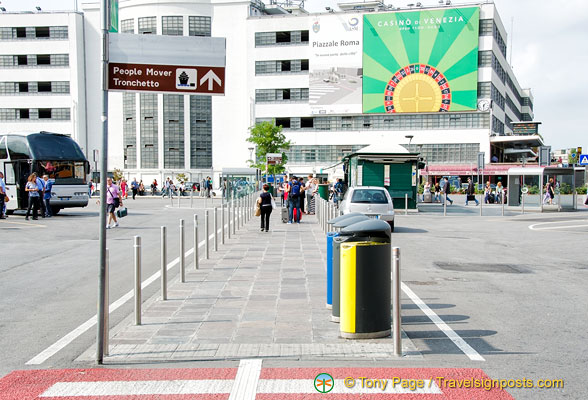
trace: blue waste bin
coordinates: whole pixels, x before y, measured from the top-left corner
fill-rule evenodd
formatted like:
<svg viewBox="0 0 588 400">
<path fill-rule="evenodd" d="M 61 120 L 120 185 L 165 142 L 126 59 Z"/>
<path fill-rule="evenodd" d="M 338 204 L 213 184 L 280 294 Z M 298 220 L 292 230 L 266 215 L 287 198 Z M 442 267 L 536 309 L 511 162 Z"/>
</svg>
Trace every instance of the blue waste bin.
<svg viewBox="0 0 588 400">
<path fill-rule="evenodd" d="M 333 238 L 339 236 L 339 232 L 328 232 L 327 235 L 327 300 L 326 305 L 327 309 L 332 309 L 333 289 Z"/>
</svg>

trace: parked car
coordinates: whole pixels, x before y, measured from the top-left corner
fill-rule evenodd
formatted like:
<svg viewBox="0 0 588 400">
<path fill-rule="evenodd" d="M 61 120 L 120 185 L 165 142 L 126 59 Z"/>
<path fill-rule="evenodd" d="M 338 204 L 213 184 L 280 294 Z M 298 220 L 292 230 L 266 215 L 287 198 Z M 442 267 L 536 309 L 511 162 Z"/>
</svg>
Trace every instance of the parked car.
<svg viewBox="0 0 588 400">
<path fill-rule="evenodd" d="M 394 231 L 394 210 L 392 198 L 385 188 L 372 186 L 362 186 L 358 187 L 350 187 L 347 191 L 340 205 L 340 209 L 343 215 L 353 212 L 357 212 L 362 213 L 372 218 L 381 219 L 389 223 L 392 231 Z"/>
</svg>

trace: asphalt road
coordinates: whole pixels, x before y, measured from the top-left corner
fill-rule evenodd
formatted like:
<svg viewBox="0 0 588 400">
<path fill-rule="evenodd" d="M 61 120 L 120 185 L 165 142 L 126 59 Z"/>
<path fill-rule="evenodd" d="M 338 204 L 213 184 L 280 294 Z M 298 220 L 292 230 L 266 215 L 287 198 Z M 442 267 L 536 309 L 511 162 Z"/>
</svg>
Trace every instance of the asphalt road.
<svg viewBox="0 0 588 400">
<path fill-rule="evenodd" d="M 478 216 L 476 206 L 465 208 L 455 204 L 446 218 L 436 210 L 415 215 L 398 215 L 392 244 L 401 248 L 402 280 L 448 325 L 486 360 L 472 362 L 407 296 L 403 295 L 403 328 L 425 358 L 419 361 L 412 360 L 354 363 L 335 362 L 309 363 L 277 359 L 264 361 L 264 366 L 386 366 L 480 368 L 493 379 L 564 379 L 566 388 L 557 390 L 509 389 L 516 399 L 588 398 L 588 385 L 583 381 L 588 362 L 585 355 L 588 324 L 585 317 L 588 300 L 588 263 L 585 250 L 588 236 L 588 209 L 572 213 L 519 214 L 512 212 L 503 217 L 495 210 L 488 216 Z M 98 232 L 97 207 L 93 204 L 85 209 L 71 211 L 49 220 L 27 221 L 21 216 L 13 216 L 0 223 L 0 336 L 0 375 L 25 367 L 27 361 L 96 313 Z M 183 217 L 190 228 L 194 211 L 167 207 L 170 200 L 142 199 L 136 201 L 128 200 L 130 215 L 122 220 L 121 227 L 108 232 L 108 246 L 111 250 L 111 302 L 132 289 L 132 236 L 142 235 L 145 279 L 157 270 L 159 261 L 159 226 L 168 225 L 169 261 L 177 256 L 178 220 Z M 95 329 L 91 329 L 39 367 L 43 368 L 78 367 L 72 361 L 95 341 Z M 132 311 L 130 302 L 114 313 L 110 324 L 115 325 Z M 238 365 L 234 362 L 182 363 L 180 367 Z M 189 228 L 186 235 L 186 249 L 191 248 L 192 234 Z M 143 298 L 154 294 L 158 285 L 153 283 Z M 154 365 L 148 367 L 173 367 L 171 363 Z"/>
<path fill-rule="evenodd" d="M 0 375 L 25 367 L 26 362 L 96 314 L 98 286 L 98 207 L 93 199 L 87 208 L 64 210 L 56 217 L 25 221 L 24 214 L 18 213 L 0 222 L 0 360 Z M 172 209 L 168 199 L 146 198 L 124 201 L 130 214 L 120 221 L 120 227 L 107 231 L 107 246 L 110 252 L 110 298 L 112 303 L 133 288 L 134 271 L 133 260 L 133 235 L 142 236 L 143 280 L 159 270 L 160 259 L 160 226 L 168 226 L 168 262 L 179 256 L 179 219 L 185 219 L 185 250 L 192 248 L 193 236 L 192 231 L 194 210 L 189 210 L 190 198 L 183 198 L 182 208 L 177 209 L 177 196 Z M 66 366 L 95 341 L 97 329 L 93 328 L 44 363 L 42 367 Z M 111 316 L 113 326 L 133 310 L 131 300 Z M 195 203 L 199 220 L 204 218 L 204 199 L 197 199 Z M 151 285 L 142 295 L 145 300 L 159 288 L 158 282 Z M 169 272 L 169 279 L 173 279 L 179 270 L 176 266 Z M 199 240 L 204 238 L 203 223 L 199 223 Z M 217 199 L 214 206 L 221 205 Z M 212 207 L 209 200 L 206 205 Z"/>
</svg>

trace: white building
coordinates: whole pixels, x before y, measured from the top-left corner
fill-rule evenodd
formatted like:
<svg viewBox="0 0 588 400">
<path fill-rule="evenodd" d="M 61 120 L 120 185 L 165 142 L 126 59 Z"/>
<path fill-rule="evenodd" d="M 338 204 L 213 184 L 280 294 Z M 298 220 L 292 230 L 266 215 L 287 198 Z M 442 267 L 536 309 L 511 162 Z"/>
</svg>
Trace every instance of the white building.
<svg viewBox="0 0 588 400">
<path fill-rule="evenodd" d="M 29 132 L 47 131 L 71 135 L 80 145 L 90 159 L 87 145 L 84 42 L 83 17 L 82 13 L 68 12 L 2 12 L 0 19 L 0 133 Z"/>
<path fill-rule="evenodd" d="M 334 174 L 333 166 L 344 155 L 370 144 L 401 144 L 423 154 L 434 176 L 436 165 L 445 173 L 459 174 L 476 162 L 478 152 L 485 152 L 487 164 L 496 157 L 499 163 L 517 162 L 519 157 L 534 156 L 530 148 L 542 144 L 538 135 L 512 137 L 511 122 L 533 120 L 533 99 L 530 90 L 521 88 L 506 60 L 506 32 L 493 4 L 487 4 L 403 10 L 378 9 L 380 3 L 342 3 L 339 11 L 311 15 L 299 7 L 284 8 L 255 1 L 209 0 L 195 1 L 119 0 L 119 28 L 123 33 L 225 37 L 227 45 L 225 95 L 216 97 L 141 93 L 109 93 L 109 169 L 120 168 L 131 178 L 136 177 L 147 182 L 184 172 L 194 181 L 213 173 L 218 176 L 223 168 L 244 167 L 250 156 L 249 127 L 260 121 L 271 121 L 284 127 L 284 132 L 294 145 L 289 152 L 288 171 L 295 173 Z M 92 151 L 100 148 L 101 126 L 101 76 L 100 1 L 83 3 L 83 17 L 76 13 L 19 13 L 0 16 L 3 77 L 1 103 L 2 131 L 46 130 L 72 134 L 91 158 Z M 441 82 L 438 89 L 440 109 L 424 112 L 408 107 L 391 114 L 392 94 L 365 95 L 372 77 L 353 51 L 331 54 L 315 42 L 332 35 L 350 35 L 344 44 L 362 50 L 362 19 L 399 20 L 404 13 L 421 11 L 423 23 L 436 23 L 428 16 L 466 12 L 464 7 L 475 8 L 475 17 L 467 28 L 477 33 L 474 39 L 475 48 L 468 56 L 477 59 L 469 78 L 469 90 L 458 90 L 462 82 L 452 83 L 452 108 L 441 99 Z M 370 106 L 370 95 L 383 103 L 377 107 Z M 43 67 L 47 60 L 69 64 Z M 68 84 L 70 93 L 54 93 Z M 338 92 L 332 87 L 345 87 L 348 93 Z M 47 90 L 50 81 L 51 95 L 39 95 Z M 453 49 L 445 49 L 444 54 L 452 54 Z M 19 64 L 26 61 L 27 66 L 19 69 Z"/>
</svg>

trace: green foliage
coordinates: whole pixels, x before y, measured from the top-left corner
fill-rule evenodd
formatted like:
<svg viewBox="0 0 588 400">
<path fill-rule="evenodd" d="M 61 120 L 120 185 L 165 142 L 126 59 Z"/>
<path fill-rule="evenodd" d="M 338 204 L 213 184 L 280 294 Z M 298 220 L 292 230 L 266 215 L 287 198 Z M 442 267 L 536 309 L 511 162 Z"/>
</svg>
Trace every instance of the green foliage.
<svg viewBox="0 0 588 400">
<path fill-rule="evenodd" d="M 265 171 L 266 167 L 266 157 L 267 153 L 282 153 L 282 164 L 269 165 L 269 174 L 278 174 L 286 171 L 284 166 L 287 162 L 287 157 L 284 151 L 288 150 L 292 143 L 288 141 L 282 131 L 282 126 L 275 126 L 273 123 L 265 121 L 257 124 L 250 128 L 250 137 L 246 140 L 256 145 L 255 161 L 249 159 L 250 166 Z"/>
<path fill-rule="evenodd" d="M 120 180 L 123 179 L 123 173 L 121 169 L 115 168 L 113 171 L 113 180 L 116 182 L 122 181 Z"/>
<path fill-rule="evenodd" d="M 583 195 L 587 194 L 588 188 L 587 186 L 582 186 L 584 187 L 578 187 L 576 188 L 577 194 L 583 194 Z"/>
<path fill-rule="evenodd" d="M 528 194 L 539 194 L 539 187 L 535 185 L 531 185 L 533 186 L 527 186 L 528 190 Z"/>
<path fill-rule="evenodd" d="M 571 185 L 570 185 L 566 183 L 562 183 L 560 186 L 560 193 L 563 194 L 572 194 L 572 189 Z"/>
<path fill-rule="evenodd" d="M 176 179 L 181 183 L 183 183 L 187 181 L 187 178 L 185 174 L 183 173 L 181 173 L 176 175 Z"/>
</svg>

